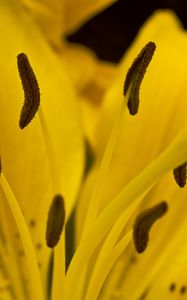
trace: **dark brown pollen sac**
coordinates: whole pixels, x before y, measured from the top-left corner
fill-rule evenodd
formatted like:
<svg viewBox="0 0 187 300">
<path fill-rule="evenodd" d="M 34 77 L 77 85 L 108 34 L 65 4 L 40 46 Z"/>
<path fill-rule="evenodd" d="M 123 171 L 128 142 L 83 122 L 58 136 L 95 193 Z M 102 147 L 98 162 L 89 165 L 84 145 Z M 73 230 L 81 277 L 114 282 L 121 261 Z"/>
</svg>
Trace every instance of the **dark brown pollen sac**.
<svg viewBox="0 0 187 300">
<path fill-rule="evenodd" d="M 187 286 L 182 286 L 180 290 L 180 294 L 185 294 L 187 290 Z"/>
<path fill-rule="evenodd" d="M 138 253 L 140 253 L 144 252 L 147 246 L 149 239 L 149 232 L 154 223 L 166 213 L 168 209 L 168 204 L 164 201 L 160 203 L 149 209 L 147 209 L 139 214 L 136 219 L 134 224 L 133 231 L 133 235 L 135 247 Z"/>
<path fill-rule="evenodd" d="M 154 42 L 148 42 L 143 48 L 129 69 L 127 73 L 124 85 L 124 89 L 123 93 L 125 97 L 129 91 L 129 97 L 127 105 L 129 110 L 130 115 L 136 115 L 138 111 L 139 107 L 139 97 L 140 87 L 145 74 L 147 69 L 151 61 L 156 48 L 156 46 Z"/>
<path fill-rule="evenodd" d="M 56 246 L 60 238 L 61 233 L 63 229 L 65 220 L 65 211 L 64 200 L 62 196 L 60 195 L 56 195 L 53 199 L 52 203 L 49 210 L 48 217 L 46 233 L 46 242 L 48 247 L 53 248 Z"/>
<path fill-rule="evenodd" d="M 170 292 L 174 292 L 174 291 L 176 288 L 176 284 L 174 283 L 172 283 L 169 287 Z"/>
<path fill-rule="evenodd" d="M 185 161 L 185 163 L 174 169 L 173 172 L 174 178 L 176 182 L 179 186 L 179 187 L 183 188 L 186 184 L 187 172 L 187 164 Z"/>
<path fill-rule="evenodd" d="M 17 63 L 19 74 L 21 79 L 22 85 L 24 92 L 24 105 L 23 105 L 20 117 L 19 125 L 21 129 L 25 128 L 32 120 L 38 110 L 40 103 L 40 92 L 38 83 L 36 77 L 28 59 L 27 55 L 24 53 L 20 53 L 17 57 Z"/>
</svg>

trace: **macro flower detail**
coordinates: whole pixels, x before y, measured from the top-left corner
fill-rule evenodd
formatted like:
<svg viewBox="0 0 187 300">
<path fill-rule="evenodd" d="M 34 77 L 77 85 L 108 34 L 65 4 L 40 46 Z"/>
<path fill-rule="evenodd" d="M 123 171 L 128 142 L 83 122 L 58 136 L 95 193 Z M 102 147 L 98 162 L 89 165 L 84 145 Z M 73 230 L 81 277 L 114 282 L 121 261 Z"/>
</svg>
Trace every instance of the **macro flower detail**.
<svg viewBox="0 0 187 300">
<path fill-rule="evenodd" d="M 62 232 L 65 220 L 65 214 L 64 201 L 62 196 L 60 195 L 56 195 L 53 200 L 51 206 L 49 210 L 47 225 L 46 234 L 46 238 L 47 246 L 51 248 L 54 248 L 57 244 L 60 238 L 61 232 Z"/>
<path fill-rule="evenodd" d="M 168 208 L 166 202 L 162 202 L 151 208 L 144 211 L 136 218 L 133 230 L 134 241 L 136 249 L 138 253 L 142 253 L 146 248 L 148 243 L 149 237 L 149 232 L 156 220 L 163 216 L 166 212 Z"/>
<path fill-rule="evenodd" d="M 24 91 L 25 95 L 25 101 L 22 110 L 19 124 L 21 129 L 22 129 L 28 125 L 31 121 L 35 115 L 38 110 L 38 109 L 40 102 L 40 93 L 38 84 L 34 73 L 31 67 L 27 57 L 26 54 L 22 53 L 20 54 L 19 54 L 17 58 L 18 68 Z"/>
<path fill-rule="evenodd" d="M 0 8 L 3 25 L 0 29 L 3 42 L 1 48 L 0 127 L 0 155 L 2 159 L 0 179 L 0 300 L 114 300 L 165 299 L 185 297 L 187 288 L 186 276 L 187 222 L 185 207 L 186 203 L 186 187 L 183 188 L 186 178 L 187 145 L 186 102 L 186 63 L 187 40 L 185 32 L 171 11 L 158 11 L 144 24 L 133 43 L 118 65 L 108 68 L 87 50 L 81 51 L 76 45 L 71 54 L 68 43 L 60 39 L 60 34 L 64 31 L 72 30 L 98 9 L 114 1 L 97 1 L 97 5 L 89 6 L 87 1 L 80 1 L 85 9 L 79 17 L 77 9 L 66 25 L 59 27 L 59 15 L 55 14 L 53 1 L 32 1 L 2 0 Z M 134 116 L 128 113 L 129 96 L 135 96 L 136 101 L 141 99 L 140 108 L 135 103 Z M 88 158 L 85 149 L 85 138 L 91 149 L 94 158 L 89 168 L 85 168 Z M 21 106 L 23 119 L 20 131 L 18 124 Z M 128 86 L 123 96 L 124 79 L 126 73 Z M 67 1 L 65 8 L 73 6 L 74 1 Z M 139 52 L 136 68 L 132 63 Z M 128 69 L 132 64 L 133 72 L 129 76 Z M 54 1 L 58 8 L 62 8 L 60 2 Z M 158 48 L 151 61 L 156 44 Z M 22 107 L 23 92 L 26 100 Z M 172 170 L 179 185 L 173 179 Z M 90 122 L 87 113 L 93 117 Z M 44 23 L 46 19 L 50 20 L 49 24 Z M 55 23 L 49 31 L 45 30 Z M 85 78 L 81 75 L 87 70 Z M 89 58 L 84 62 L 87 53 Z M 22 81 L 22 89 L 20 85 L 20 77 Z M 73 64 L 70 60 L 74 56 Z"/>
<path fill-rule="evenodd" d="M 129 98 L 127 102 L 127 104 L 129 111 L 131 115 L 135 115 L 138 111 L 139 103 L 139 92 L 140 86 L 147 68 L 151 60 L 153 55 L 156 48 L 156 47 L 155 43 L 151 42 L 149 42 L 141 51 L 137 58 L 135 60 L 127 73 L 126 78 L 124 85 L 124 95 L 125 97 L 128 92 L 129 94 Z"/>
<path fill-rule="evenodd" d="M 184 164 L 173 170 L 175 171 L 173 171 L 174 177 L 178 185 L 182 188 L 186 185 L 186 179 L 187 175 L 186 174 L 187 170 L 186 172 L 187 165 L 185 162 Z"/>
</svg>

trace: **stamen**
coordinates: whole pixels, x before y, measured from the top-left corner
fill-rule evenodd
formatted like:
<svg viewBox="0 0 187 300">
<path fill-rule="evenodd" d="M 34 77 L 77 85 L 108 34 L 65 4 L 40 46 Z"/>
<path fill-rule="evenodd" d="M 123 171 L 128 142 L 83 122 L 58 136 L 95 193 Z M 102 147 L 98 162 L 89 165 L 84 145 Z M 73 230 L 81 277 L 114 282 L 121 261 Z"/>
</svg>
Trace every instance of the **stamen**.
<svg viewBox="0 0 187 300">
<path fill-rule="evenodd" d="M 49 210 L 47 225 L 46 236 L 46 242 L 48 247 L 53 248 L 56 246 L 60 238 L 61 233 L 63 229 L 65 218 L 65 213 L 64 200 L 62 196 L 60 195 L 56 195 L 53 200 L 53 201 Z"/>
<path fill-rule="evenodd" d="M 186 290 L 187 290 L 187 287 L 186 286 L 182 286 L 180 290 L 180 294 L 185 294 Z"/>
<path fill-rule="evenodd" d="M 179 187 L 183 188 L 186 184 L 187 172 L 187 163 L 185 163 L 181 165 L 175 169 L 173 171 L 174 178 L 176 182 L 179 186 Z"/>
<path fill-rule="evenodd" d="M 124 96 L 126 96 L 128 92 L 128 101 L 127 103 L 130 114 L 133 115 L 137 114 L 139 106 L 139 95 L 140 87 L 146 71 L 152 59 L 156 46 L 154 42 L 150 42 L 145 45 L 145 46 L 134 61 L 127 73 L 124 85 Z"/>
<path fill-rule="evenodd" d="M 169 288 L 169 289 L 172 293 L 176 288 L 176 284 L 174 283 L 172 283 Z"/>
<path fill-rule="evenodd" d="M 155 206 L 142 212 L 136 219 L 134 224 L 133 233 L 135 247 L 138 253 L 143 253 L 146 248 L 148 243 L 149 237 L 149 232 L 152 226 L 155 222 L 157 220 L 165 214 L 168 209 L 168 204 L 164 201 Z"/>
<path fill-rule="evenodd" d="M 36 77 L 30 64 L 27 55 L 23 53 L 20 53 L 17 57 L 17 63 L 19 74 L 21 79 L 22 85 L 24 92 L 25 97 L 24 101 L 24 105 L 23 105 L 20 118 L 19 125 L 21 129 L 25 128 L 32 120 L 38 110 L 38 109 L 40 102 L 40 92 L 38 83 Z"/>
</svg>

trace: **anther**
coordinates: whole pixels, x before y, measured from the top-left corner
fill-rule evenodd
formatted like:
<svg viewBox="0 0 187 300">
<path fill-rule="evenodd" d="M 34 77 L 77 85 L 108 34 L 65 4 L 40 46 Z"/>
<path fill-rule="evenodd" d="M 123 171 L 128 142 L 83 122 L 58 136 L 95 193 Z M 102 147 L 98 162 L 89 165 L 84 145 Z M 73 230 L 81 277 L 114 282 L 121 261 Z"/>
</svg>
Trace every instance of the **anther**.
<svg viewBox="0 0 187 300">
<path fill-rule="evenodd" d="M 187 163 L 185 163 L 181 165 L 175 169 L 173 171 L 174 178 L 176 182 L 179 186 L 179 187 L 183 188 L 186 184 L 187 172 Z"/>
<path fill-rule="evenodd" d="M 38 109 L 40 102 L 40 92 L 38 83 L 36 77 L 30 64 L 27 55 L 23 53 L 20 53 L 17 57 L 17 63 L 19 74 L 21 79 L 22 85 L 24 92 L 24 104 L 22 108 L 19 124 L 20 128 L 22 129 L 24 128 L 31 122 L 35 115 L 38 110 Z"/>
<path fill-rule="evenodd" d="M 146 248 L 148 243 L 149 237 L 149 232 L 151 228 L 155 222 L 157 220 L 165 214 L 168 209 L 168 204 L 164 201 L 160 203 L 151 208 L 144 211 L 138 215 L 135 221 L 133 229 L 133 235 L 135 247 L 138 253 L 143 253 Z"/>
<path fill-rule="evenodd" d="M 46 233 L 46 242 L 48 247 L 53 248 L 56 246 L 60 238 L 60 236 L 64 226 L 65 216 L 64 198 L 60 195 L 56 195 L 53 200 L 49 210 L 48 217 Z"/>
<path fill-rule="evenodd" d="M 187 287 L 186 286 L 182 286 L 180 290 L 180 294 L 185 294 L 186 290 L 187 290 Z"/>
<path fill-rule="evenodd" d="M 127 103 L 130 114 L 133 115 L 137 114 L 139 106 L 139 93 L 141 84 L 147 69 L 152 59 L 156 46 L 154 42 L 150 42 L 145 45 L 145 46 L 141 51 L 129 69 L 127 73 L 124 85 L 124 95 L 125 97 L 128 93 L 128 99 Z"/>
<path fill-rule="evenodd" d="M 174 292 L 175 288 L 176 290 L 176 285 L 177 284 L 173 283 L 169 286 L 169 290 L 172 292 Z"/>
</svg>

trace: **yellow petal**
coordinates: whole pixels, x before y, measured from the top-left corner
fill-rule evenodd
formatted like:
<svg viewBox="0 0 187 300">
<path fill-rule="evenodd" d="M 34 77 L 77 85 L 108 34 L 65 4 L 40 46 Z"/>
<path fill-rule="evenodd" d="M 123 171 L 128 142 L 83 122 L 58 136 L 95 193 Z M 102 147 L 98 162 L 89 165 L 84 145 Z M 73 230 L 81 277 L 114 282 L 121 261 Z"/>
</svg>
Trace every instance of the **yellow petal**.
<svg viewBox="0 0 187 300">
<path fill-rule="evenodd" d="M 187 108 L 186 95 L 186 83 L 185 76 L 187 65 L 186 57 L 187 45 L 187 35 L 181 28 L 178 21 L 173 13 L 168 11 L 158 11 L 150 18 L 140 31 L 138 36 L 130 49 L 123 59 L 115 82 L 107 92 L 105 97 L 102 116 L 98 128 L 98 151 L 100 152 L 104 148 L 110 132 L 116 112 L 118 106 L 124 101 L 122 96 L 123 82 L 128 69 L 136 55 L 145 44 L 149 41 L 154 41 L 157 46 L 153 59 L 145 75 L 140 92 L 140 107 L 137 116 L 130 116 L 127 110 L 125 112 L 124 120 L 118 140 L 110 170 L 107 179 L 107 183 L 108 189 L 105 189 L 105 194 L 103 197 L 103 205 L 115 196 L 117 192 L 135 176 L 161 152 L 163 148 L 167 146 L 172 139 L 177 133 L 186 120 L 186 116 L 185 112 Z"/>
<path fill-rule="evenodd" d="M 76 90 L 80 96 L 79 102 L 80 102 L 83 124 L 85 134 L 91 145 L 95 147 L 96 143 L 95 128 L 98 122 L 100 114 L 100 108 L 103 96 L 105 92 L 110 85 L 115 75 L 117 69 L 116 65 L 111 63 L 100 61 L 93 52 L 89 49 L 85 47 L 78 45 L 74 45 L 66 43 L 63 48 L 59 53 L 59 54 L 63 61 L 67 73 L 70 77 L 74 85 Z"/>
<path fill-rule="evenodd" d="M 53 52 L 48 46 L 45 40 L 30 18 L 16 0 L 1 1 L 0 12 L 2 17 L 0 31 L 3 42 L 0 50 L 2 59 L 0 64 L 1 68 L 0 107 L 1 112 L 0 125 L 0 154 L 2 158 L 3 169 L 11 187 L 14 192 L 25 215 L 27 221 L 30 225 L 30 229 L 35 245 L 42 243 L 42 249 L 38 253 L 38 260 L 45 260 L 43 253 L 47 251 L 45 245 L 45 230 L 47 218 L 48 207 L 53 196 L 51 182 L 51 177 L 44 139 L 37 115 L 33 121 L 25 130 L 21 131 L 18 125 L 21 108 L 23 104 L 23 92 L 16 65 L 16 56 L 21 52 L 25 52 L 28 56 L 39 83 L 41 92 L 41 104 L 45 115 L 57 162 L 60 173 L 60 179 L 62 187 L 62 193 L 65 199 L 67 219 L 72 209 L 79 187 L 84 166 L 84 155 L 82 131 L 79 118 L 79 111 L 73 86 L 66 75 L 63 68 L 63 62 L 57 58 Z M 42 272 L 47 275 L 47 271 L 43 265 Z"/>
<path fill-rule="evenodd" d="M 83 23 L 87 21 L 92 17 L 114 3 L 117 0 L 77 0 L 67 0 L 63 1 L 57 0 L 21 0 L 22 4 L 28 9 L 33 16 L 38 25 L 40 26 L 43 32 L 46 37 L 55 47 L 60 48 L 62 41 L 62 35 L 69 33 L 79 28 Z"/>
<path fill-rule="evenodd" d="M 79 27 L 90 18 L 92 17 L 115 2 L 117 0 L 88 0 L 90 1 L 84 0 L 77 0 L 79 1 L 73 0 L 69 0 L 65 1 L 65 31 L 67 32 L 71 32 Z"/>
<path fill-rule="evenodd" d="M 94 76 L 96 72 L 97 64 L 97 59 L 95 54 L 89 49 L 85 47 L 78 45 L 74 45 L 70 44 L 66 44 L 62 50 L 59 54 L 63 61 L 67 72 L 75 86 L 75 88 L 79 91 L 80 91 L 91 81 Z"/>
<path fill-rule="evenodd" d="M 121 281 L 121 285 L 118 290 L 122 289 L 123 296 L 132 299 L 137 299 L 137 296 L 141 295 L 153 285 L 153 287 L 159 271 L 165 276 L 165 281 L 162 277 L 162 285 L 167 293 L 169 289 L 169 284 L 167 280 L 167 266 L 164 271 L 163 263 L 167 261 L 169 267 L 171 260 L 168 258 L 171 252 L 173 256 L 172 261 L 178 258 L 177 254 L 183 244 L 181 241 L 185 235 L 184 231 L 186 230 L 186 212 L 184 208 L 186 201 L 186 189 L 180 189 L 173 180 L 171 174 L 168 174 L 149 194 L 144 204 L 150 206 L 150 203 L 157 203 L 164 198 L 168 202 L 169 209 L 167 214 L 151 232 L 148 247 L 144 253 L 140 255 L 135 254 L 134 245 L 131 245 L 129 253 L 125 252 L 124 255 L 130 258 L 135 257 L 134 262 L 129 265 L 128 270 L 125 276 L 119 274 Z M 173 271 L 169 275 L 175 274 L 175 267 L 173 264 Z M 149 272 L 145 272 L 145 266 L 149 266 Z M 124 261 L 122 257 L 121 263 L 125 269 Z M 136 285 L 136 289 L 132 290 L 134 285 Z M 137 278 L 134 274 L 140 274 Z M 161 273 L 158 277 L 158 282 L 161 275 Z M 160 294 L 160 289 L 157 290 Z"/>
<path fill-rule="evenodd" d="M 128 208 L 130 204 L 135 203 L 135 200 L 141 196 L 146 194 L 154 185 L 157 182 L 170 170 L 184 161 L 186 161 L 187 155 L 186 144 L 187 146 L 187 127 L 185 127 L 167 149 L 163 152 L 133 180 L 111 202 L 98 217 L 91 227 L 87 230 L 80 243 L 69 267 L 66 278 L 67 289 L 66 294 L 67 300 L 72 293 L 72 289 L 76 296 L 76 289 L 79 282 L 77 279 L 79 274 L 83 271 L 94 251 L 105 235 L 124 211 Z"/>
<path fill-rule="evenodd" d="M 95 140 L 97 158 L 96 163 L 99 165 L 102 156 L 109 139 L 118 112 L 118 108 L 124 103 L 124 110 L 123 123 L 118 131 L 119 135 L 109 170 L 106 176 L 105 185 L 102 189 L 102 201 L 99 201 L 101 210 L 118 192 L 161 152 L 164 148 L 172 139 L 185 121 L 186 99 L 185 95 L 186 87 L 185 79 L 186 61 L 186 55 L 184 49 L 187 45 L 187 38 L 186 34 L 181 28 L 178 21 L 173 13 L 168 11 L 161 11 L 154 14 L 141 29 L 139 34 L 132 46 L 122 60 L 121 64 L 116 71 L 116 78 L 110 88 L 107 90 L 103 100 L 103 107 L 97 129 Z M 150 40 L 155 41 L 157 45 L 157 49 L 143 81 L 140 93 L 140 109 L 138 114 L 133 117 L 129 114 L 125 107 L 126 104 L 123 98 L 123 83 L 128 69 L 139 52 L 142 47 Z M 85 193 L 90 200 L 91 198 L 88 194 L 93 192 L 93 186 Z M 179 41 L 173 47 L 173 40 Z M 82 201 L 88 205 L 88 202 Z M 181 60 L 177 59 L 182 56 Z M 84 211 L 86 211 L 84 203 Z"/>
<path fill-rule="evenodd" d="M 182 31 L 174 15 L 170 12 L 157 12 L 148 22 L 140 33 L 132 48 L 124 59 L 119 69 L 116 81 L 106 93 L 102 116 L 98 128 L 98 156 L 97 167 L 100 163 L 100 158 L 109 136 L 118 108 L 124 100 L 122 95 L 124 76 L 129 66 L 139 51 L 146 42 L 150 40 L 156 41 L 157 47 L 158 57 L 154 57 L 148 70 L 142 85 L 141 94 L 141 106 L 139 114 L 135 117 L 129 116 L 125 110 L 124 123 L 119 134 L 119 138 L 109 171 L 105 180 L 105 185 L 99 193 L 101 201 L 99 205 L 94 202 L 100 212 L 106 205 L 124 187 L 167 146 L 183 125 L 185 121 L 186 102 L 185 63 L 185 52 L 183 52 L 183 47 L 187 46 L 187 38 L 185 32 Z M 79 226 L 79 237 L 81 229 L 82 223 L 81 219 L 85 219 L 85 215 L 89 204 L 86 199 L 90 199 L 94 189 L 95 179 L 98 175 L 98 171 L 96 167 L 87 182 L 80 201 L 80 219 L 78 216 Z M 173 38 L 179 41 L 174 48 L 172 44 Z M 184 59 L 178 60 L 182 53 Z M 177 79 L 172 73 L 178 74 Z M 162 27 L 164 30 L 162 35 L 161 33 Z M 171 91 L 171 86 L 175 87 Z M 155 80 L 154 76 L 157 76 Z"/>
<path fill-rule="evenodd" d="M 22 2 L 23 6 L 28 10 L 33 17 L 34 20 L 41 29 L 43 34 L 46 38 L 54 47 L 59 48 L 61 47 L 62 41 L 62 34 L 64 31 L 64 3 L 63 1 L 55 0 L 39 0 L 41 1 L 33 0 L 22 0 L 19 2 Z"/>
<path fill-rule="evenodd" d="M 41 284 L 40 276 L 34 249 L 32 241 L 27 227 L 21 211 L 19 206 L 13 193 L 9 186 L 9 185 L 6 179 L 2 173 L 0 179 L 2 189 L 14 219 L 18 228 L 23 245 L 28 265 L 31 288 L 31 296 L 39 300 L 44 300 L 43 294 L 43 290 Z"/>
</svg>

